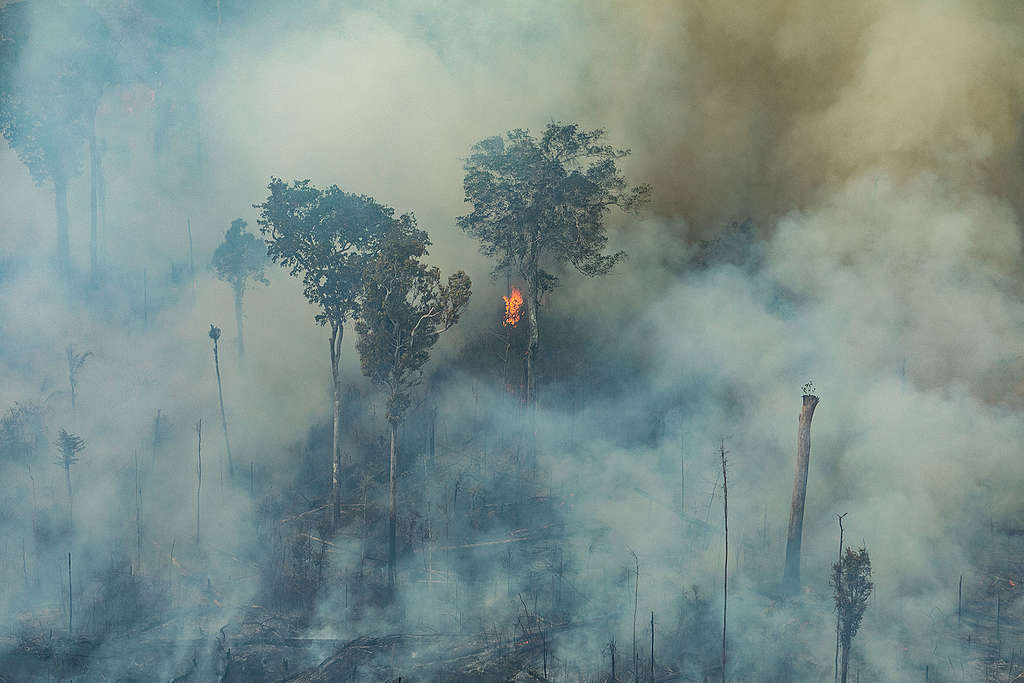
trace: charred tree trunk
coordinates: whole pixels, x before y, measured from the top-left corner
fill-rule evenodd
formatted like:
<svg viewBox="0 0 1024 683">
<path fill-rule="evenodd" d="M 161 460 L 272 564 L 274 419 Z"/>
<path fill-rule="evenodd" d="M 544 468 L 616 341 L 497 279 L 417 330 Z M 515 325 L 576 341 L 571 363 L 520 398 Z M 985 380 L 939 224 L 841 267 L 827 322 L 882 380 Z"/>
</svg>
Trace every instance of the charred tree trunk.
<svg viewBox="0 0 1024 683">
<path fill-rule="evenodd" d="M 219 403 L 222 420 L 222 425 L 228 462 L 229 479 L 233 477 L 233 461 L 231 452 L 223 397 L 221 377 L 219 369 L 219 348 L 218 339 L 214 337 L 214 347 L 213 347 L 215 363 L 215 368 L 218 386 Z"/>
<path fill-rule="evenodd" d="M 783 589 L 794 594 L 799 590 L 800 578 L 800 560 L 803 518 L 805 503 L 810 451 L 810 429 L 813 415 L 820 398 L 811 394 L 804 394 L 802 408 L 799 418 L 797 456 L 797 460 L 787 539 L 786 557 L 783 581 Z"/>
<path fill-rule="evenodd" d="M 389 479 L 389 498 L 388 545 L 388 585 L 393 588 L 396 584 L 397 572 L 396 566 L 397 562 L 397 540 L 396 536 L 397 528 L 396 501 L 396 444 L 397 424 L 392 421 L 390 427 Z"/>
<path fill-rule="evenodd" d="M 62 169 L 53 174 L 57 232 L 57 244 L 58 270 L 65 279 L 70 278 L 70 270 L 69 219 L 67 197 L 67 180 Z"/>
<path fill-rule="evenodd" d="M 330 349 L 333 395 L 333 401 L 332 420 L 333 424 L 332 449 L 332 490 L 331 494 L 332 508 L 332 516 L 335 529 L 340 524 L 341 512 L 340 467 L 340 428 L 341 406 L 340 354 L 343 337 L 343 328 L 341 324 L 331 323 Z"/>
</svg>

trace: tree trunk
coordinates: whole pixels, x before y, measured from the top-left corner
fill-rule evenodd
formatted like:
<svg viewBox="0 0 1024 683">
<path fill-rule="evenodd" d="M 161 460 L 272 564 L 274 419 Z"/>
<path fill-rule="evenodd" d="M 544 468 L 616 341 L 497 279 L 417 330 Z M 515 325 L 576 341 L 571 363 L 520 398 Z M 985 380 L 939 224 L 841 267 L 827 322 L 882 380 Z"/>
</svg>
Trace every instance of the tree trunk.
<svg viewBox="0 0 1024 683">
<path fill-rule="evenodd" d="M 67 198 L 67 182 L 62 171 L 54 174 L 53 178 L 54 184 L 57 232 L 58 270 L 64 278 L 70 278 L 69 220 Z"/>
<path fill-rule="evenodd" d="M 90 178 L 90 277 L 95 283 L 98 273 L 98 199 L 99 181 L 98 177 L 99 157 L 95 132 L 95 112 L 93 112 L 89 130 Z"/>
<path fill-rule="evenodd" d="M 65 466 L 68 501 L 69 521 L 69 526 L 73 526 L 73 505 L 72 488 L 70 474 L 70 467 Z"/>
<path fill-rule="evenodd" d="M 332 453 L 332 495 L 331 493 L 333 520 L 335 528 L 340 524 L 341 512 L 340 469 L 340 428 L 341 406 L 340 353 L 343 336 L 343 327 L 339 324 L 332 324 L 330 340 L 330 348 L 333 394 L 333 410 L 332 414 L 333 424 Z"/>
<path fill-rule="evenodd" d="M 229 478 L 233 477 L 233 463 L 226 421 L 226 414 L 224 406 L 222 389 L 221 376 L 219 370 L 218 340 L 214 339 L 214 352 L 216 376 L 217 378 L 220 409 L 222 418 L 222 423 L 228 462 Z"/>
<path fill-rule="evenodd" d="M 528 346 L 526 354 L 526 373 L 527 377 L 526 396 L 526 402 L 528 409 L 528 413 L 532 414 L 536 396 L 535 369 L 536 357 L 539 346 L 538 313 L 540 306 L 540 295 L 535 286 L 530 286 L 530 300 L 527 313 L 528 323 Z"/>
<path fill-rule="evenodd" d="M 804 394 L 801 412 L 799 418 L 797 460 L 787 539 L 786 557 L 783 581 L 783 588 L 792 594 L 798 591 L 800 582 L 800 560 L 803 519 L 807 485 L 810 448 L 810 430 L 812 417 L 819 400 L 817 396 Z"/>
<path fill-rule="evenodd" d="M 388 535 L 388 583 L 390 587 L 394 587 L 396 583 L 397 545 L 396 533 L 397 529 L 396 502 L 396 440 L 397 424 L 391 421 L 390 440 L 389 469 L 389 512 Z"/>
<path fill-rule="evenodd" d="M 235 313 L 236 321 L 239 359 L 244 358 L 243 320 L 242 310 L 243 302 L 243 290 L 239 287 L 235 287 L 234 293 L 235 295 Z"/>
<path fill-rule="evenodd" d="M 843 644 L 841 655 L 841 662 L 840 679 L 841 683 L 847 683 L 849 656 L 849 652 L 850 648 L 848 644 Z"/>
</svg>

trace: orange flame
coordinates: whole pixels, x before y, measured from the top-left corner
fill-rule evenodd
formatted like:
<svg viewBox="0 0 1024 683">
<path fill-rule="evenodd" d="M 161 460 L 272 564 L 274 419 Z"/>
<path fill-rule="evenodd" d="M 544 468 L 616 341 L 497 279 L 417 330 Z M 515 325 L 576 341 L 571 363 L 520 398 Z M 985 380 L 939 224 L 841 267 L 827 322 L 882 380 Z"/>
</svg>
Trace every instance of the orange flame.
<svg viewBox="0 0 1024 683">
<path fill-rule="evenodd" d="M 503 296 L 505 304 L 505 314 L 502 322 L 503 326 L 509 326 L 513 327 L 518 323 L 521 318 L 521 309 L 523 302 L 522 294 L 518 288 L 513 287 L 509 296 Z"/>
</svg>

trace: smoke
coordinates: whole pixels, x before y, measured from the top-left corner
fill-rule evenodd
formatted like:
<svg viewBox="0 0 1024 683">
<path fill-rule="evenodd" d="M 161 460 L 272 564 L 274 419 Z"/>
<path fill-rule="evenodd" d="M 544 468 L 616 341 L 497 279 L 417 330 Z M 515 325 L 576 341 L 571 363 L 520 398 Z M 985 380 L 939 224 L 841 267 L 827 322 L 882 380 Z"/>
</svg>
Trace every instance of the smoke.
<svg viewBox="0 0 1024 683">
<path fill-rule="evenodd" d="M 148 670 L 173 678 L 193 660 L 224 660 L 210 637 L 222 628 L 241 640 L 254 601 L 267 596 L 268 566 L 290 567 L 292 532 L 320 538 L 315 521 L 295 523 L 275 542 L 271 524 L 318 505 L 327 490 L 329 391 L 326 336 L 293 279 L 272 267 L 269 285 L 245 293 L 247 358 L 235 358 L 231 292 L 207 267 L 232 218 L 254 219 L 270 175 L 366 194 L 416 216 L 433 240 L 431 258 L 445 273 L 466 268 L 475 283 L 470 309 L 436 349 L 428 383 L 401 435 L 400 524 L 407 543 L 399 605 L 386 605 L 372 589 L 378 541 L 358 531 L 377 529 L 386 492 L 381 400 L 360 375 L 351 332 L 344 345 L 347 496 L 369 500 L 364 519 L 322 547 L 331 569 L 300 631 L 323 639 L 295 659 L 311 665 L 333 653 L 334 641 L 375 633 L 500 631 L 517 639 L 534 617 L 570 616 L 584 626 L 559 636 L 551 654 L 586 677 L 606 668 L 610 639 L 630 666 L 634 607 L 642 630 L 653 610 L 659 625 L 657 656 L 699 676 L 717 640 L 722 570 L 720 446 L 730 451 L 730 646 L 736 669 L 797 681 L 828 674 L 834 621 L 825 577 L 837 550 L 836 514 L 847 513 L 847 542 L 870 549 L 878 591 L 857 642 L 859 666 L 883 680 L 915 680 L 927 661 L 953 651 L 947 628 L 959 575 L 980 586 L 992 572 L 979 534 L 1019 526 L 1021 361 L 1020 122 L 1024 113 L 1024 50 L 1019 11 L 990 2 L 767 2 L 755 8 L 722 2 L 550 3 L 312 3 L 286 7 L 221 5 L 223 13 L 92 3 L 114 32 L 121 80 L 106 90 L 96 115 L 107 192 L 99 281 L 87 283 L 89 168 L 70 185 L 72 258 L 81 274 L 68 286 L 53 275 L 53 191 L 34 185 L 12 149 L 2 149 L 1 399 L 44 403 L 50 433 L 63 426 L 89 441 L 74 469 L 75 533 L 62 532 L 63 478 L 48 449 L 32 476 L 10 462 L 2 533 L 9 583 L 24 539 L 27 577 L 0 595 L 12 632 L 63 608 L 60 560 L 69 549 L 81 561 L 75 595 L 100 596 L 104 570 L 135 563 L 135 460 L 143 470 L 143 575 L 154 598 L 147 618 L 169 609 L 183 625 Z M 606 128 L 630 180 L 656 188 L 647 216 L 611 216 L 611 246 L 630 258 L 608 276 L 591 281 L 569 274 L 544 302 L 536 459 L 508 390 L 520 372 L 514 352 L 507 367 L 499 319 L 505 287 L 453 220 L 464 211 L 461 160 L 481 138 L 521 126 L 537 131 L 552 120 Z M 812 378 L 822 393 L 814 424 L 804 543 L 804 603 L 777 601 L 801 387 Z M 222 326 L 221 360 L 229 427 L 242 483 L 227 481 L 208 327 Z M 37 13 L 21 76 L 73 30 Z M 195 545 L 196 421 L 203 419 L 203 543 Z M 76 411 L 70 410 L 64 352 L 93 352 L 81 373 Z M 131 672 L 124 636 L 108 635 L 110 676 Z M 439 458 L 424 457 L 432 419 Z"/>
</svg>

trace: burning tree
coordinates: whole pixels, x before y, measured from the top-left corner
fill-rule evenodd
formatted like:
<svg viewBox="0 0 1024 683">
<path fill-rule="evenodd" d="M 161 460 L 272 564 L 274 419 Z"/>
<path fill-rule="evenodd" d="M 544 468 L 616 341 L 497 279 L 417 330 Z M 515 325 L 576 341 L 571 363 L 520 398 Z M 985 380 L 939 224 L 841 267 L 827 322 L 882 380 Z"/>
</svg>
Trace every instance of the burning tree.
<svg viewBox="0 0 1024 683">
<path fill-rule="evenodd" d="M 305 297 L 320 309 L 314 320 L 321 325 L 330 327 L 329 345 L 333 393 L 332 489 L 333 519 L 336 524 L 340 521 L 340 428 L 341 394 L 340 356 L 345 324 L 357 311 L 366 256 L 396 222 L 393 209 L 379 204 L 370 197 L 343 192 L 336 185 L 320 191 L 307 180 L 296 181 L 291 185 L 273 177 L 268 187 L 270 193 L 265 202 L 254 206 L 260 210 L 259 224 L 268 246 L 268 255 L 275 262 L 289 269 L 292 276 L 302 276 Z"/>
<path fill-rule="evenodd" d="M 356 327 L 359 338 L 357 345 L 364 374 L 387 392 L 386 417 L 390 427 L 389 474 L 388 583 L 393 587 L 396 580 L 396 435 L 409 407 L 411 390 L 422 382 L 423 367 L 429 358 L 429 353 L 441 333 L 456 323 L 471 294 L 471 280 L 463 271 L 458 271 L 442 282 L 440 270 L 422 262 L 430 242 L 425 232 L 416 228 L 415 218 L 408 214 L 401 216 L 367 264 L 364 276 L 363 295 Z"/>
<path fill-rule="evenodd" d="M 86 443 L 84 439 L 61 428 L 55 444 L 58 450 L 58 457 L 55 463 L 65 469 L 69 511 L 69 522 L 73 522 L 73 499 L 70 472 L 71 466 L 78 461 L 77 454 L 85 449 Z"/>
<path fill-rule="evenodd" d="M 244 357 L 243 322 L 243 298 L 247 284 L 251 280 L 267 286 L 269 282 L 264 275 L 264 269 L 267 259 L 265 245 L 252 234 L 246 231 L 247 222 L 240 218 L 233 220 L 224 240 L 214 251 L 212 266 L 217 277 L 232 286 L 234 299 L 239 358 Z"/>
<path fill-rule="evenodd" d="M 601 143 L 606 131 L 599 129 L 587 131 L 574 124 L 550 123 L 538 140 L 523 128 L 477 142 L 465 164 L 465 200 L 472 205 L 472 212 L 458 218 L 459 227 L 481 242 L 480 252 L 498 259 L 493 273 L 517 273 L 524 280 L 527 298 L 528 344 L 526 355 L 526 402 L 531 406 L 535 398 L 535 365 L 539 344 L 539 313 L 541 297 L 558 286 L 559 278 L 552 271 L 567 264 L 590 278 L 608 273 L 625 253 L 604 254 L 607 238 L 604 221 L 613 206 L 633 212 L 645 203 L 651 190 L 647 185 L 629 187 L 616 162 L 630 153 Z"/>
<path fill-rule="evenodd" d="M 856 551 L 848 547 L 844 555 L 833 565 L 829 584 L 833 587 L 833 595 L 840 625 L 839 634 L 841 648 L 840 671 L 840 682 L 847 683 L 849 657 L 852 641 L 858 631 L 871 594 L 874 586 L 871 577 L 871 562 L 866 548 L 862 547 Z"/>
</svg>

